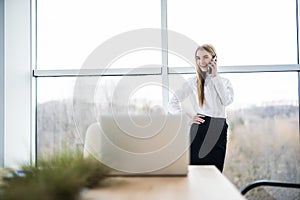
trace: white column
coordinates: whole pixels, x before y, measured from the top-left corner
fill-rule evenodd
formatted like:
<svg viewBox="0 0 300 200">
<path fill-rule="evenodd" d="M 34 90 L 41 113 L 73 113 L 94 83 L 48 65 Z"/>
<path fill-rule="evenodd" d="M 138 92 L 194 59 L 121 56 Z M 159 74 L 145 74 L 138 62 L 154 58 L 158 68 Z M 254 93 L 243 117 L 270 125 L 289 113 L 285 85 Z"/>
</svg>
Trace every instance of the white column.
<svg viewBox="0 0 300 200">
<path fill-rule="evenodd" d="M 0 167 L 3 167 L 4 163 L 4 0 L 0 0 Z"/>
<path fill-rule="evenodd" d="M 4 167 L 16 167 L 22 164 L 31 162 L 32 149 L 31 140 L 32 142 L 31 125 L 31 104 L 32 100 L 31 95 L 31 76 L 32 72 L 31 67 L 31 19 L 30 15 L 31 11 L 31 0 L 4 0 L 5 17 L 4 32 L 5 36 L 4 57 L 4 138 Z"/>
</svg>

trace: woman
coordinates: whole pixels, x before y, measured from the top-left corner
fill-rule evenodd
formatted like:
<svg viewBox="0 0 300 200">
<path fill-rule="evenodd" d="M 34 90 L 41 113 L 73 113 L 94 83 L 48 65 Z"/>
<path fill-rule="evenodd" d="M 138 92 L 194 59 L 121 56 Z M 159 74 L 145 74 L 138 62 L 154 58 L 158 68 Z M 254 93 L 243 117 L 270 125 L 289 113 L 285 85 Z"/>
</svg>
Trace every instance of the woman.
<svg viewBox="0 0 300 200">
<path fill-rule="evenodd" d="M 169 112 L 174 113 L 180 111 L 180 103 L 188 97 L 190 98 L 195 114 L 192 118 L 192 123 L 190 131 L 191 138 L 190 155 L 190 165 L 215 165 L 222 173 L 223 169 L 226 151 L 227 139 L 227 130 L 228 126 L 226 122 L 226 118 L 225 107 L 233 102 L 233 89 L 229 80 L 220 76 L 218 73 L 218 67 L 216 57 L 216 50 L 211 44 L 204 44 L 196 49 L 195 55 L 196 63 L 196 75 L 187 81 L 180 90 L 176 91 L 169 104 Z"/>
</svg>

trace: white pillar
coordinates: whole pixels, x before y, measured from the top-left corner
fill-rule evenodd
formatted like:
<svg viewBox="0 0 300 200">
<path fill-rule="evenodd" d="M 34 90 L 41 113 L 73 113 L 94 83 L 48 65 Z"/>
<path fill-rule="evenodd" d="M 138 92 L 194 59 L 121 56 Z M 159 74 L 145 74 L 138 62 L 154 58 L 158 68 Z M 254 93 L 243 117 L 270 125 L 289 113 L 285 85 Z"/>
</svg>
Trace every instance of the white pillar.
<svg viewBox="0 0 300 200">
<path fill-rule="evenodd" d="M 0 0 L 0 167 L 3 167 L 4 165 L 4 0 Z"/>
<path fill-rule="evenodd" d="M 25 163 L 30 163 L 33 149 L 32 150 L 31 117 L 31 104 L 32 100 L 31 93 L 32 72 L 31 67 L 31 0 L 4 0 L 5 17 L 4 18 L 4 36 L 5 40 L 4 51 L 4 167 L 15 167 Z"/>
</svg>

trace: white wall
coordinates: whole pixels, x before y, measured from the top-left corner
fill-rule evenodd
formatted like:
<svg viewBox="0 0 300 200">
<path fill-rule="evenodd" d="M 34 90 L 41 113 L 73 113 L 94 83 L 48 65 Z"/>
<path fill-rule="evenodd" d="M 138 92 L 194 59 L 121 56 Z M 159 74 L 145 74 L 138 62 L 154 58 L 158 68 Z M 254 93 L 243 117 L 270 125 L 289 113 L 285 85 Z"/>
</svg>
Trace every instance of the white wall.
<svg viewBox="0 0 300 200">
<path fill-rule="evenodd" d="M 31 27 L 30 16 L 31 8 L 30 0 L 4 0 L 5 16 L 5 25 L 4 32 L 5 36 L 4 59 L 4 166 L 9 167 L 15 167 L 21 164 L 27 163 L 31 161 L 32 149 L 31 140 L 32 142 L 31 125 L 31 76 L 32 72 L 31 67 Z"/>
</svg>

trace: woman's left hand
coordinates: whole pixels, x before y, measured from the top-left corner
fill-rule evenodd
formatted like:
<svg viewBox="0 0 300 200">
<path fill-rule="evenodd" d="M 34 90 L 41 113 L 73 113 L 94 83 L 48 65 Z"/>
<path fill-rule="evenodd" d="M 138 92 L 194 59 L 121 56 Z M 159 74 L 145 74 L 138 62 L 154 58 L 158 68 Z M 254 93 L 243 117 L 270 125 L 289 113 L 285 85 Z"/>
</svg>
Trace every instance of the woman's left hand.
<svg viewBox="0 0 300 200">
<path fill-rule="evenodd" d="M 199 114 L 195 114 L 197 115 L 193 116 L 191 123 L 192 124 L 200 124 L 205 122 L 205 119 L 202 119 L 206 116 Z"/>
</svg>

